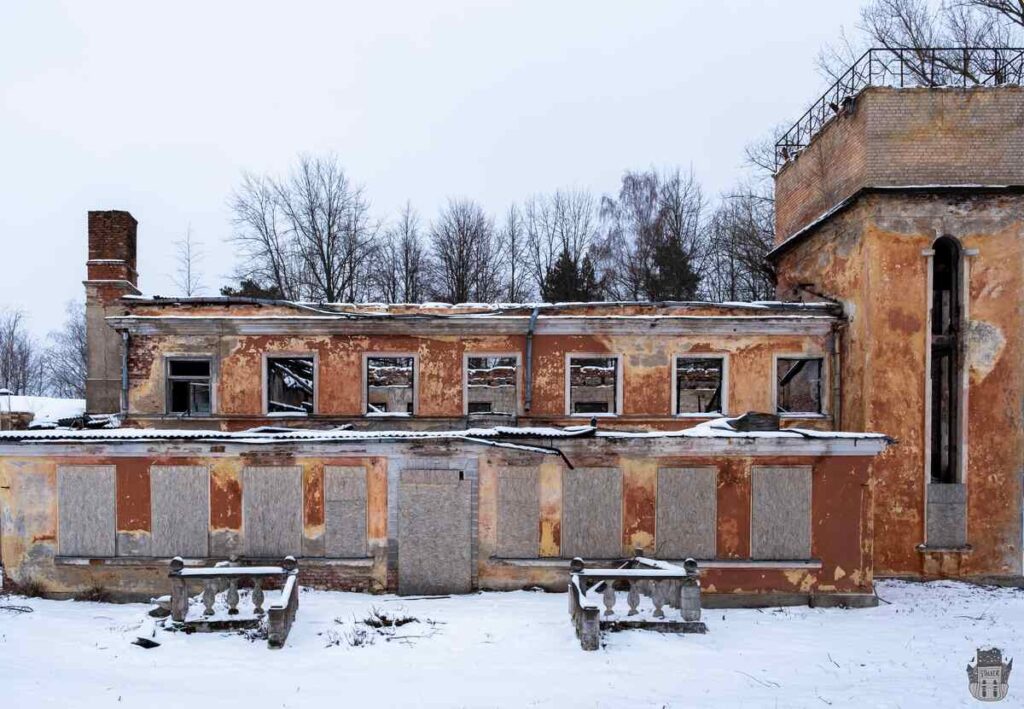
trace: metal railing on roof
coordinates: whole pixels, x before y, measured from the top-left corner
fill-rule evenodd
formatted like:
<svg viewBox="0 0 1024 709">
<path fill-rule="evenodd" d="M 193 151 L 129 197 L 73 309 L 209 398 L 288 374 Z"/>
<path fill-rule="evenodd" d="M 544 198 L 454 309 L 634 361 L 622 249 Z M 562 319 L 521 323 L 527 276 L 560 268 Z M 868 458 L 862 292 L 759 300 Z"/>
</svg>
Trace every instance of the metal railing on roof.
<svg viewBox="0 0 1024 709">
<path fill-rule="evenodd" d="M 1024 47 L 932 47 L 915 49 L 872 48 L 866 51 L 804 114 L 775 144 L 776 171 L 798 154 L 824 126 L 850 104 L 859 92 L 870 86 L 907 87 L 961 87 L 1015 85 L 1024 85 Z"/>
</svg>

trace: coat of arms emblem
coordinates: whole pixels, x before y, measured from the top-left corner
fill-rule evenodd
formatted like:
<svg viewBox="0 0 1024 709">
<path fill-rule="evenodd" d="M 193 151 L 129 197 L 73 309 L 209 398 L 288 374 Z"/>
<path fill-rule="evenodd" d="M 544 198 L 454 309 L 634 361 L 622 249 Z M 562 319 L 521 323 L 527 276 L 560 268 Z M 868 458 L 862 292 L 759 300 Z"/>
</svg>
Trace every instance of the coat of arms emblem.
<svg viewBox="0 0 1024 709">
<path fill-rule="evenodd" d="M 974 665 L 968 663 L 967 670 L 970 694 L 979 701 L 993 702 L 1000 701 L 1008 695 L 1008 681 L 1012 667 L 1012 659 L 1004 663 L 1002 656 L 1002 650 L 998 648 L 977 649 Z"/>
</svg>

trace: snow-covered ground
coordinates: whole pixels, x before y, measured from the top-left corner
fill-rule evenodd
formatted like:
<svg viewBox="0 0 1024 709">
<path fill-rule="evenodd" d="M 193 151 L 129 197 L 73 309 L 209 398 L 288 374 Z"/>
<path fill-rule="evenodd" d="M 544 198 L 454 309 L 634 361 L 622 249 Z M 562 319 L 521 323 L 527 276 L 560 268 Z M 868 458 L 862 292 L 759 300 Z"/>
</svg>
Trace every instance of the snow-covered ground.
<svg viewBox="0 0 1024 709">
<path fill-rule="evenodd" d="M 1024 656 L 1024 590 L 982 588 L 951 582 L 912 584 L 891 581 L 878 583 L 879 596 L 889 602 L 868 610 L 794 608 L 754 610 L 705 611 L 709 634 L 676 636 L 636 630 L 606 635 L 602 651 L 582 652 L 569 623 L 566 595 L 518 592 L 423 600 L 304 590 L 297 619 L 285 649 L 275 651 L 235 634 L 173 634 L 153 626 L 145 605 L 116 605 L 0 597 L 0 604 L 31 605 L 33 613 L 0 612 L 0 701 L 4 707 L 218 707 L 469 706 L 590 706 L 929 707 L 976 706 L 968 690 L 965 668 L 979 646 L 1001 646 L 1005 657 Z M 420 619 L 384 636 L 360 623 L 375 607 L 389 614 L 403 613 Z M 1011 675 L 1009 697 L 1001 706 L 1023 706 L 1024 680 Z M 147 650 L 131 644 L 138 635 L 150 633 L 162 646 Z M 373 644 L 351 645 L 355 627 L 365 628 Z"/>
</svg>

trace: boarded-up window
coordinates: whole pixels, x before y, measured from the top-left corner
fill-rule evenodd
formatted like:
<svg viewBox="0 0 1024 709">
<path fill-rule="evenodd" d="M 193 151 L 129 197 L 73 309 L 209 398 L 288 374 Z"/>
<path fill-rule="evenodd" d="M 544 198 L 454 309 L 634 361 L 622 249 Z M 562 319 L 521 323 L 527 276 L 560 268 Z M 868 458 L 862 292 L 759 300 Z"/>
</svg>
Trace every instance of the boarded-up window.
<svg viewBox="0 0 1024 709">
<path fill-rule="evenodd" d="M 807 466 L 793 467 L 756 467 L 752 470 L 751 531 L 751 556 L 756 559 L 809 559 L 811 554 L 811 468 Z"/>
<path fill-rule="evenodd" d="M 540 515 L 539 472 L 535 467 L 511 467 L 498 470 L 497 503 L 497 556 L 507 558 L 534 558 L 538 556 Z"/>
<path fill-rule="evenodd" d="M 116 499 L 115 466 L 58 466 L 59 554 L 64 556 L 111 557 L 115 555 Z"/>
<path fill-rule="evenodd" d="M 325 471 L 325 556 L 338 558 L 353 557 L 364 557 L 367 553 L 367 494 L 366 471 L 365 467 L 346 467 L 326 466 Z"/>
<path fill-rule="evenodd" d="M 193 466 L 152 466 L 150 471 L 152 518 L 152 555 L 159 557 L 204 557 L 208 556 L 209 528 L 209 476 L 207 467 Z"/>
<path fill-rule="evenodd" d="M 243 525 L 245 555 L 259 557 L 279 557 L 287 555 L 299 555 L 301 551 L 302 517 L 301 467 L 248 467 L 243 469 Z"/>
<path fill-rule="evenodd" d="M 717 472 L 715 468 L 660 468 L 658 472 L 657 491 L 656 536 L 656 552 L 659 557 L 669 559 L 684 559 L 688 557 L 699 559 L 714 559 L 716 554 L 717 482 Z"/>
<path fill-rule="evenodd" d="M 564 557 L 582 557 L 586 559 L 602 559 L 617 558 L 622 555 L 622 484 L 621 471 L 614 468 L 579 468 L 564 471 L 563 482 L 562 552 Z"/>
</svg>

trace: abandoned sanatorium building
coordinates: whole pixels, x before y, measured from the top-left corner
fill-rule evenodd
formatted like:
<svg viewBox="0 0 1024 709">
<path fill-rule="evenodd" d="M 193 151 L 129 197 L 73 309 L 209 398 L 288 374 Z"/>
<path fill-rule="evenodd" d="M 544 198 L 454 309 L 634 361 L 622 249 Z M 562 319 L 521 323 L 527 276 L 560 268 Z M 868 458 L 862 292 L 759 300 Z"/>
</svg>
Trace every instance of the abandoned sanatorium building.
<svg viewBox="0 0 1024 709">
<path fill-rule="evenodd" d="M 122 211 L 90 212 L 88 223 L 88 410 L 122 414 L 121 428 L 0 433 L 0 550 L 9 581 L 37 581 L 56 596 L 98 585 L 127 598 L 167 592 L 167 560 L 179 554 L 190 564 L 298 556 L 302 584 L 324 587 L 426 593 L 531 587 L 564 590 L 570 558 L 611 561 L 633 554 L 701 561 L 705 606 L 795 603 L 871 605 L 874 575 L 1016 578 L 1021 574 L 1021 478 L 1024 461 L 1024 94 L 1018 86 L 906 89 L 867 85 L 850 97 L 801 144 L 787 144 L 776 180 L 778 303 L 624 303 L 490 306 L 311 304 L 231 298 L 144 298 L 136 288 L 136 219 Z M 782 430 L 750 431 L 720 419 L 750 412 L 778 413 Z"/>
</svg>

